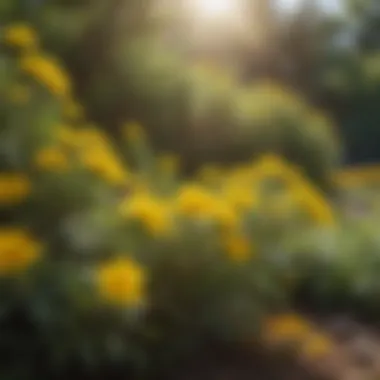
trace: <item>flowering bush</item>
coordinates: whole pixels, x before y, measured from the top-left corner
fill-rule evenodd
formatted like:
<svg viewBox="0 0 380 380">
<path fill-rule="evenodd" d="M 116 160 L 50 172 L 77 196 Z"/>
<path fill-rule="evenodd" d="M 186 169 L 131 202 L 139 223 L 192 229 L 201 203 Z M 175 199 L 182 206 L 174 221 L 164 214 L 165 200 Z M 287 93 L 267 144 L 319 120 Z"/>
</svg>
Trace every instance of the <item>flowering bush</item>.
<svg viewBox="0 0 380 380">
<path fill-rule="evenodd" d="M 127 122 L 121 127 L 124 149 L 121 153 L 101 130 L 90 123 L 74 95 L 68 73 L 58 61 L 40 50 L 38 36 L 25 23 L 4 28 L 2 35 L 7 52 L 0 57 L 7 73 L 6 86 L 2 86 L 0 95 L 2 102 L 0 199 L 2 223 L 0 231 L 0 331 L 5 337 L 0 343 L 12 360 L 17 357 L 17 365 L 11 361 L 1 365 L 2 374 L 24 379 L 33 374 L 51 377 L 77 367 L 99 371 L 109 363 L 133 370 L 156 370 L 155 365 L 170 366 L 171 361 L 196 349 L 207 340 L 238 342 L 259 339 L 258 329 L 262 318 L 268 313 L 284 306 L 300 271 L 298 252 L 300 231 L 329 230 L 336 228 L 337 218 L 328 201 L 309 184 L 301 170 L 270 154 L 233 168 L 204 167 L 193 178 L 182 180 L 179 172 L 180 162 L 175 156 L 154 154 L 142 129 L 137 122 Z M 130 166 L 125 162 L 124 151 L 130 158 Z"/>
</svg>

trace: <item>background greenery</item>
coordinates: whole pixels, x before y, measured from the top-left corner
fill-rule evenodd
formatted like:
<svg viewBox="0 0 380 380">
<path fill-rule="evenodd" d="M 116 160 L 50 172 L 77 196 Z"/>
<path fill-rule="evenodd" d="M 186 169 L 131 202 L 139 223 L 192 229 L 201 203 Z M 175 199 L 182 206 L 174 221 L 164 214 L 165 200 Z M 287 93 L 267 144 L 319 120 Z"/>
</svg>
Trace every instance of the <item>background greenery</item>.
<svg viewBox="0 0 380 380">
<path fill-rule="evenodd" d="M 224 40 L 219 48 L 211 51 L 207 40 L 196 50 L 188 40 L 188 28 L 179 11 L 155 13 L 158 1 L 113 0 L 52 1 L 8 0 L 0 3 L 1 40 L 0 65 L 1 170 L 0 181 L 1 226 L 0 231 L 0 289 L 1 377 L 18 379 L 82 377 L 91 379 L 108 375 L 148 377 L 162 373 L 168 377 L 176 365 L 209 344 L 239 346 L 247 340 L 259 345 L 262 322 L 271 314 L 296 306 L 331 311 L 335 308 L 358 311 L 366 317 L 376 317 L 378 292 L 377 267 L 379 262 L 377 229 L 378 215 L 378 168 L 340 172 L 343 163 L 377 160 L 378 24 L 375 1 L 344 2 L 345 11 L 336 16 L 319 13 L 310 0 L 292 15 L 277 14 L 269 1 L 247 2 L 247 9 L 266 44 L 250 45 L 243 36 Z M 350 37 L 349 48 L 340 41 Z M 228 60 L 237 56 L 235 66 Z"/>
</svg>

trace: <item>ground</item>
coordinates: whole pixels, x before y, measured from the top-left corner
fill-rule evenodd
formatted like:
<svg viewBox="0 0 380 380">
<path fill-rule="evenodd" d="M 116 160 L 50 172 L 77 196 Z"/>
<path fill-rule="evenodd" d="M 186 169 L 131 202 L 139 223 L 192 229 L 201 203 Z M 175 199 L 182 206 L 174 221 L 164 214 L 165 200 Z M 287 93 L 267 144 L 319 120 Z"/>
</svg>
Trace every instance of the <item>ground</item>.
<svg viewBox="0 0 380 380">
<path fill-rule="evenodd" d="M 376 326 L 367 324 L 357 321 L 352 317 L 345 315 L 332 315 L 315 318 L 312 321 L 319 329 L 329 335 L 333 341 L 334 347 L 330 354 L 312 361 L 306 361 L 293 356 L 289 353 L 279 353 L 260 347 L 243 349 L 239 352 L 213 348 L 204 353 L 199 353 L 196 359 L 182 366 L 171 375 L 174 380 L 286 380 L 375 380 L 380 379 L 380 331 Z M 310 316 L 304 317 L 310 320 Z"/>
</svg>

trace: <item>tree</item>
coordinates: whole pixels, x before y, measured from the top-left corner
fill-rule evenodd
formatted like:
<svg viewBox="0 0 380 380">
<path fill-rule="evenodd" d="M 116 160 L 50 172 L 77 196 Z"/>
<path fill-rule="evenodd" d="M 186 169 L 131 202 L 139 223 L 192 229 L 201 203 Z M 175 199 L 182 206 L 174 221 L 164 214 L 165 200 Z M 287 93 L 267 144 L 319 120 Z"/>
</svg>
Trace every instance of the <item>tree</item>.
<svg viewBox="0 0 380 380">
<path fill-rule="evenodd" d="M 179 10 L 158 16 L 154 7 L 158 1 L 116 0 L 106 2 L 95 0 L 83 0 L 79 2 L 57 1 L 43 2 L 28 9 L 33 16 L 29 18 L 39 30 L 47 47 L 65 62 L 74 80 L 75 91 L 83 103 L 90 118 L 101 125 L 116 138 L 122 123 L 126 120 L 138 120 L 148 129 L 154 145 L 158 150 L 174 150 L 184 157 L 186 171 L 191 172 L 204 161 L 217 161 L 240 160 L 256 155 L 266 149 L 280 153 L 284 150 L 290 158 L 297 160 L 308 145 L 320 144 L 319 138 L 308 132 L 308 122 L 297 133 L 302 135 L 305 130 L 304 142 L 301 137 L 285 139 L 289 145 L 279 151 L 278 136 L 265 134 L 264 124 L 260 124 L 251 114 L 261 112 L 255 106 L 248 104 L 251 98 L 253 102 L 258 95 L 255 87 L 245 75 L 243 82 L 241 72 L 245 65 L 244 60 L 252 53 L 251 40 L 246 40 L 243 33 L 231 34 L 231 39 L 223 38 L 217 52 L 212 50 L 213 41 L 207 42 L 204 48 L 214 52 L 211 56 L 184 43 L 184 39 L 190 34 Z M 273 77 L 267 69 L 270 62 L 283 61 L 279 51 L 273 10 L 269 3 L 263 1 L 254 6 L 247 1 L 247 9 L 254 8 L 252 21 L 246 27 L 260 36 L 261 41 L 271 40 L 270 44 L 261 44 L 258 56 L 262 57 L 256 66 L 261 68 L 253 75 L 260 90 L 260 78 L 269 79 Z M 322 160 L 318 165 L 313 159 L 296 162 L 305 167 L 308 173 L 315 172 L 317 165 L 318 181 L 328 182 L 329 173 L 336 163 L 336 144 L 323 144 L 335 150 L 327 154 L 328 160 Z M 14 6 L 13 18 L 23 18 L 27 13 L 25 3 L 20 0 Z M 286 135 L 290 125 L 277 120 Z M 309 50 L 304 55 L 305 66 L 311 63 Z M 173 37 L 179 30 L 184 37 L 176 41 Z M 230 67 L 230 57 L 236 57 L 236 67 Z M 212 62 L 205 68 L 199 68 L 205 59 Z M 305 68 L 302 77 L 307 77 L 310 70 Z M 293 96 L 289 91 L 284 93 L 292 100 Z M 325 138 L 334 141 L 333 133 Z M 286 83 L 281 76 L 277 76 L 278 81 Z M 313 161 L 312 168 L 304 162 Z M 232 138 L 236 130 L 239 137 Z M 274 108 L 275 114 L 283 111 Z M 273 70 L 278 71 L 275 64 Z M 273 107 L 283 107 L 279 104 Z"/>
</svg>

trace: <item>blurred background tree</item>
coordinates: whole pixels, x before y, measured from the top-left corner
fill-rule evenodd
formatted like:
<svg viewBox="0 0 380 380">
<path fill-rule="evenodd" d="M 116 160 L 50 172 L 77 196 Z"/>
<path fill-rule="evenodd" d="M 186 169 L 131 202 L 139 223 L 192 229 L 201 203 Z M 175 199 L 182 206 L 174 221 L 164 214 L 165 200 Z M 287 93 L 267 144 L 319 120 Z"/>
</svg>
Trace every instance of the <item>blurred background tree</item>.
<svg viewBox="0 0 380 380">
<path fill-rule="evenodd" d="M 369 0 L 344 0 L 339 3 L 339 11 L 335 13 L 329 12 L 325 13 L 310 11 L 311 2 L 304 2 L 306 6 L 301 8 L 291 23 L 291 30 L 296 38 L 289 45 L 281 44 L 289 47 L 284 51 L 293 61 L 293 71 L 297 79 L 293 80 L 305 95 L 317 105 L 321 107 L 333 117 L 345 144 L 345 158 L 347 164 L 377 162 L 380 157 L 378 143 L 380 130 L 378 127 L 380 115 L 377 105 L 379 101 L 379 56 L 377 51 L 380 43 L 380 15 L 378 2 Z"/>
<path fill-rule="evenodd" d="M 304 167 L 309 176 L 324 188 L 328 188 L 329 174 L 340 162 L 340 148 L 334 128 L 324 121 L 325 127 L 317 132 L 313 109 L 305 109 L 302 121 L 295 125 L 291 115 L 297 102 L 314 101 L 317 108 L 325 97 L 317 84 L 323 61 L 327 59 L 326 46 L 329 36 L 321 36 L 328 18 L 316 11 L 317 7 L 313 1 L 300 2 L 298 13 L 286 15 L 279 11 L 275 0 L 240 1 L 235 16 L 222 21 L 202 21 L 202 17 L 184 1 L 142 0 L 114 0 L 105 2 L 97 0 L 17 0 L 3 4 L 1 11 L 2 22 L 13 20 L 27 20 L 37 27 L 49 51 L 60 56 L 73 76 L 77 95 L 84 105 L 90 119 L 105 127 L 111 135 L 118 138 L 121 124 L 126 120 L 137 120 L 145 126 L 156 149 L 175 151 L 184 158 L 184 174 L 190 174 L 204 162 L 227 163 L 241 161 L 269 150 L 281 154 Z M 284 97 L 294 98 L 293 92 L 298 95 L 292 106 L 276 104 L 266 104 L 266 115 L 259 115 L 251 103 L 262 98 L 254 88 L 260 89 L 262 79 L 279 82 L 287 87 Z M 268 129 L 269 114 L 273 128 Z M 263 98 L 270 102 L 271 94 Z"/>
</svg>

